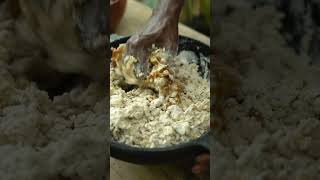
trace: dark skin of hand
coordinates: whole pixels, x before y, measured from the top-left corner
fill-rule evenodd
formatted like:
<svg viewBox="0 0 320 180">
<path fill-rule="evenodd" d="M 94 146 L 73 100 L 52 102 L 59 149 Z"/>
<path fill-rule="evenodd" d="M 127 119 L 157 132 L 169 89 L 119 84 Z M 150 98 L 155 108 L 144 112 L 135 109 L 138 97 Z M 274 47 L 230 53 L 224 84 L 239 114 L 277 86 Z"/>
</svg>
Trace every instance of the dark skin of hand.
<svg viewBox="0 0 320 180">
<path fill-rule="evenodd" d="M 178 28 L 179 16 L 185 0 L 162 0 L 158 2 L 158 6 L 154 9 L 152 14 L 143 30 L 135 34 L 127 41 L 126 46 L 126 55 L 131 55 L 135 57 L 138 61 L 135 67 L 136 72 L 136 76 L 140 79 L 145 79 L 150 70 L 150 66 L 147 60 L 147 57 L 149 53 L 149 49 L 153 44 L 160 48 L 164 48 L 170 52 L 174 55 L 176 55 L 178 47 Z M 209 154 L 202 154 L 195 159 L 195 163 L 191 171 L 195 174 L 200 174 L 208 170 L 209 164 Z"/>
<path fill-rule="evenodd" d="M 178 45 L 177 46 L 178 38 L 178 25 L 179 17 L 182 7 L 184 3 L 184 0 L 160 0 L 157 6 L 154 10 L 146 25 L 141 32 L 135 34 L 127 41 L 126 48 L 126 54 L 134 56 L 138 61 L 135 68 L 137 77 L 143 79 L 146 77 L 150 69 L 149 63 L 146 60 L 149 53 L 149 48 L 154 44 L 158 47 L 165 48 L 171 52 L 174 56 L 176 54 Z"/>
</svg>

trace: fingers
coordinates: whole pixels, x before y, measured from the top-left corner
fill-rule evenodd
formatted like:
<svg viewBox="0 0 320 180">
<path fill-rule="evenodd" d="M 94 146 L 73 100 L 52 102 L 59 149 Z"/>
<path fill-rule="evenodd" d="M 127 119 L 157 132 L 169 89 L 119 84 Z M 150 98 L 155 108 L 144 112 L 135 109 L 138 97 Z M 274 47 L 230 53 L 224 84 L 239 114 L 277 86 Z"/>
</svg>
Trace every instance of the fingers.
<svg viewBox="0 0 320 180">
<path fill-rule="evenodd" d="M 139 35 L 136 34 L 132 36 L 127 40 L 126 45 L 126 54 L 132 54 L 130 53 L 134 52 L 134 49 L 137 49 L 137 47 L 139 44 Z"/>
<path fill-rule="evenodd" d="M 164 48 L 174 55 L 176 55 L 178 50 L 178 40 L 177 36 L 173 35 L 169 34 L 171 35 L 165 35 L 163 36 L 167 38 L 164 38 L 162 37 L 158 39 L 156 43 L 158 47 L 160 47 Z"/>
<path fill-rule="evenodd" d="M 201 154 L 203 155 L 199 155 L 195 160 L 195 164 L 192 168 L 192 172 L 197 175 L 202 174 L 202 173 L 207 171 L 209 167 L 210 159 L 210 155 L 208 154 Z"/>
<path fill-rule="evenodd" d="M 134 35 L 127 41 L 127 45 L 129 49 L 128 53 L 136 51 L 138 49 L 147 49 L 151 47 L 153 43 L 154 44 L 158 47 L 168 49 L 174 52 L 175 52 L 177 48 L 178 34 L 178 25 L 173 23 L 167 18 L 151 18 L 143 31 Z"/>
<path fill-rule="evenodd" d="M 149 63 L 147 59 L 149 45 L 145 42 L 145 38 L 142 38 L 141 35 L 137 34 L 135 35 L 133 35 L 128 41 L 127 40 L 125 53 L 126 57 L 128 55 L 135 57 L 138 61 L 135 65 L 134 69 L 136 77 L 139 79 L 143 79 L 146 78 L 149 71 Z"/>
<path fill-rule="evenodd" d="M 202 170 L 203 172 L 203 167 L 200 165 L 195 165 L 192 169 L 192 173 L 193 173 L 197 175 L 201 174 Z"/>
<path fill-rule="evenodd" d="M 172 53 L 172 55 L 176 55 L 178 48 L 178 23 L 174 24 L 167 18 L 162 19 L 158 17 L 152 17 L 149 21 L 146 27 L 143 31 L 138 33 L 134 35 L 127 41 L 126 46 L 126 50 L 125 54 L 134 56 L 138 61 L 135 66 L 135 69 L 137 77 L 143 78 L 147 76 L 149 72 L 150 66 L 147 58 L 150 50 L 153 44 L 160 48 L 164 48 Z"/>
<path fill-rule="evenodd" d="M 136 72 L 136 76 L 140 79 L 144 79 L 148 76 L 149 72 L 149 65 L 150 65 L 148 61 L 146 52 L 142 51 L 144 52 L 139 52 L 142 53 L 137 55 L 138 60 L 139 64 L 138 62 L 135 67 Z"/>
<path fill-rule="evenodd" d="M 196 162 L 199 163 L 209 163 L 210 155 L 208 154 L 201 154 L 203 155 L 199 155 L 196 159 Z"/>
<path fill-rule="evenodd" d="M 194 175 L 198 175 L 202 174 L 207 171 L 209 167 L 206 165 L 201 164 L 198 164 L 194 165 L 192 169 L 192 173 L 196 174 Z"/>
</svg>

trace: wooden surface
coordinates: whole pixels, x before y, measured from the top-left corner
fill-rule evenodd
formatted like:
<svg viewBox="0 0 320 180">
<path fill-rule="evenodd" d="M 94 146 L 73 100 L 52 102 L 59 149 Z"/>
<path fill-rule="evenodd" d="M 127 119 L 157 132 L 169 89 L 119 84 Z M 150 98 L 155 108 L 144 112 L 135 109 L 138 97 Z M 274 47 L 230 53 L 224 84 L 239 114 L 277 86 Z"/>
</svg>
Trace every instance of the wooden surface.
<svg viewBox="0 0 320 180">
<path fill-rule="evenodd" d="M 128 163 L 111 158 L 110 161 L 110 180 L 185 180 L 184 175 L 184 171 L 180 167 L 172 165 L 145 166 Z M 122 35 L 129 35 L 135 32 L 140 30 L 144 25 L 151 14 L 152 10 L 146 6 L 140 3 L 133 0 L 129 0 L 128 3 L 125 14 L 116 31 L 117 34 Z M 203 42 L 209 45 L 211 40 L 206 36 L 200 33 L 195 31 L 190 28 L 180 24 L 179 27 L 179 33 L 182 35 L 188 36 Z"/>
<path fill-rule="evenodd" d="M 125 162 L 121 161 L 111 158 L 110 161 L 110 179 L 113 180 L 184 180 L 184 173 L 182 169 L 178 167 L 171 165 L 138 165 Z"/>
</svg>

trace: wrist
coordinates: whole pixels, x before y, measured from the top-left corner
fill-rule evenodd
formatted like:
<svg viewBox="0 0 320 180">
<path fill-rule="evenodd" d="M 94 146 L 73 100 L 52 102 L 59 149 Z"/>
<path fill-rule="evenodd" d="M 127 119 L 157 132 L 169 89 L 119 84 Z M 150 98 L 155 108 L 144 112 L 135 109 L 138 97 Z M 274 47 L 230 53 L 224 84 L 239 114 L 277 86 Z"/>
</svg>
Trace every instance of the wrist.
<svg viewBox="0 0 320 180">
<path fill-rule="evenodd" d="M 178 20 L 179 18 L 180 13 L 184 3 L 184 0 L 159 0 L 158 3 L 157 7 L 153 10 L 153 16 L 158 16 L 159 18 L 163 18 L 169 20 Z"/>
</svg>

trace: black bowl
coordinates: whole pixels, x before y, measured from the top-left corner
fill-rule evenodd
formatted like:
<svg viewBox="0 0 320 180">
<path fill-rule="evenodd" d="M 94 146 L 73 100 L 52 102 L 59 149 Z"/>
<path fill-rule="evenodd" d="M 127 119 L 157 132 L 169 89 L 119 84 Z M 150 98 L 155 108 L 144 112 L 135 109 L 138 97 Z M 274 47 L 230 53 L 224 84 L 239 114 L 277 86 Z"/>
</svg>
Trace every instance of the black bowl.
<svg viewBox="0 0 320 180">
<path fill-rule="evenodd" d="M 112 140 L 111 141 L 110 149 L 111 155 L 114 158 L 129 162 L 142 164 L 157 163 L 165 163 L 170 162 L 177 161 L 194 156 L 201 153 L 210 153 L 209 139 L 210 133 L 206 133 L 199 138 L 185 143 L 180 144 L 162 148 L 139 148 L 120 143 L 116 141 Z M 210 47 L 196 40 L 191 39 L 183 36 L 179 36 L 179 52 L 184 51 L 182 50 L 193 51 L 199 57 L 201 57 L 201 53 L 205 57 L 210 57 Z M 209 79 L 209 75 L 210 63 L 207 59 L 199 58 L 200 59 L 197 63 L 199 66 L 199 73 L 205 78 Z M 130 37 L 123 37 L 112 42 L 110 46 L 115 48 L 119 46 L 119 44 L 125 43 Z"/>
</svg>

